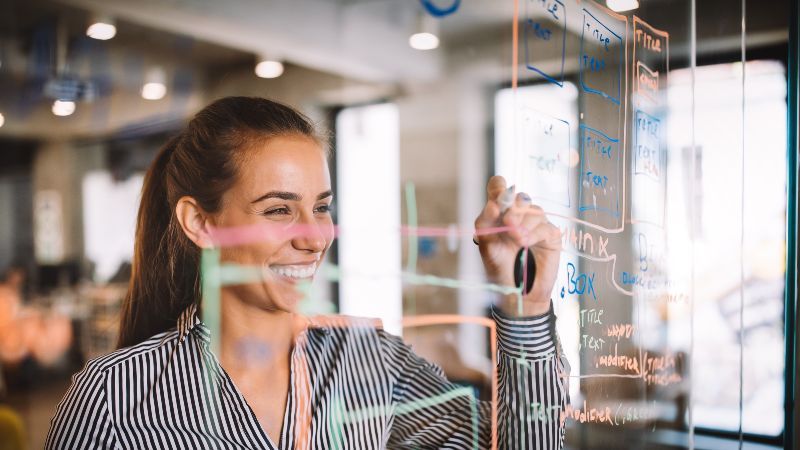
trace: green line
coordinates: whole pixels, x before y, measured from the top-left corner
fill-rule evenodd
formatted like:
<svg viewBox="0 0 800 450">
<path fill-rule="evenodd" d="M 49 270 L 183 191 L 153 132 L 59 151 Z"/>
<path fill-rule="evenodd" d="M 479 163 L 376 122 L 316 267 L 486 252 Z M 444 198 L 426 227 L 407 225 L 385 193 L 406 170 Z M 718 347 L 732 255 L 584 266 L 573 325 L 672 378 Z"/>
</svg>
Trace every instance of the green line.
<svg viewBox="0 0 800 450">
<path fill-rule="evenodd" d="M 334 449 L 338 449 L 342 447 L 342 442 L 340 442 L 342 438 L 345 421 L 340 418 L 341 413 L 346 413 L 342 407 L 342 402 L 339 396 L 335 395 L 333 399 L 332 399 L 328 423 L 329 437 L 330 435 Z"/>
<path fill-rule="evenodd" d="M 473 392 L 471 388 L 464 387 L 460 387 L 439 395 L 425 398 L 402 404 L 396 407 L 395 414 L 400 415 L 407 414 L 422 409 L 440 404 L 462 396 L 472 397 Z"/>
<path fill-rule="evenodd" d="M 426 285 L 458 289 L 483 290 L 507 295 L 516 294 L 520 300 L 520 307 L 522 298 L 521 293 L 521 288 L 488 283 L 472 282 L 465 282 L 457 279 L 441 277 L 433 275 L 421 274 L 410 272 L 404 272 L 398 275 L 388 274 L 363 274 L 363 276 L 389 278 L 399 276 L 406 283 L 417 285 Z M 230 263 L 225 263 L 218 267 L 219 277 L 222 281 L 222 285 L 240 284 L 264 281 L 259 268 L 239 265 Z M 334 264 L 325 264 L 322 268 L 321 275 L 332 281 L 341 281 L 343 271 L 340 267 Z M 301 289 L 307 289 L 310 293 L 310 284 L 306 283 Z M 358 276 L 357 272 L 348 274 Z"/>
<path fill-rule="evenodd" d="M 408 253 L 406 271 L 409 272 L 416 272 L 418 248 L 418 239 L 416 235 L 415 230 L 418 225 L 417 220 L 418 222 L 417 214 L 418 215 L 415 192 L 415 185 L 411 182 L 407 182 L 405 186 L 405 194 L 409 234 L 407 238 L 408 242 Z"/>
<path fill-rule="evenodd" d="M 201 304 L 202 320 L 209 329 L 212 351 L 216 355 L 220 355 L 220 298 L 221 286 L 220 253 L 219 249 L 203 249 L 201 253 L 201 292 L 202 300 Z M 213 364 L 203 357 L 203 367 L 206 374 L 205 391 L 208 398 L 213 398 L 217 381 L 216 371 L 212 370 Z M 220 421 L 217 411 L 212 408 L 209 412 L 211 423 L 218 425 Z"/>
<path fill-rule="evenodd" d="M 236 264 L 224 263 L 219 267 L 220 279 L 221 285 L 232 285 L 253 283 L 261 281 L 263 278 L 261 268 L 253 266 L 244 266 Z"/>
<path fill-rule="evenodd" d="M 465 387 L 460 387 L 438 395 L 424 398 L 401 404 L 395 407 L 384 405 L 375 406 L 363 408 L 353 411 L 345 412 L 345 417 L 339 419 L 338 415 L 336 421 L 339 426 L 368 420 L 389 415 L 394 409 L 394 415 L 398 416 L 408 414 L 444 403 L 460 397 L 467 397 L 470 404 L 472 429 L 474 448 L 479 449 L 479 420 L 477 407 L 477 403 L 473 395 L 473 389 Z M 340 412 L 341 403 L 337 403 L 336 407 L 332 408 L 332 416 L 334 410 Z"/>
<path fill-rule="evenodd" d="M 394 415 L 400 415 L 409 414 L 423 409 L 445 403 L 459 397 L 468 397 L 472 398 L 473 394 L 472 389 L 465 387 L 460 387 L 436 396 L 423 398 L 394 407 Z M 348 412 L 346 418 L 342 423 L 348 424 L 367 420 L 383 416 L 391 412 L 393 408 L 392 406 L 380 405 L 378 406 L 371 406 Z"/>
<path fill-rule="evenodd" d="M 416 273 L 418 254 L 418 237 L 415 231 L 418 224 L 418 212 L 416 199 L 415 186 L 412 182 L 407 182 L 405 186 L 405 194 L 408 224 L 410 233 L 407 236 L 407 243 L 408 247 L 406 272 Z M 408 315 L 416 315 L 416 289 L 410 289 L 408 295 L 407 301 L 408 307 Z"/>
<path fill-rule="evenodd" d="M 472 421 L 472 428 L 474 449 L 479 450 L 479 423 L 477 407 L 477 399 L 473 400 L 475 401 L 470 401 L 470 405 Z"/>
<path fill-rule="evenodd" d="M 221 335 L 220 316 L 220 294 L 222 283 L 222 271 L 220 265 L 220 253 L 219 249 L 203 249 L 201 256 L 202 316 L 202 320 L 209 330 L 211 337 L 212 350 L 215 354 L 219 355 L 220 348 L 219 344 Z"/>
<path fill-rule="evenodd" d="M 402 276 L 403 281 L 413 284 L 422 285 L 427 285 L 459 289 L 483 290 L 505 294 L 520 294 L 519 288 L 488 283 L 475 283 L 465 282 L 455 279 L 440 277 L 432 275 L 422 275 L 414 273 L 403 273 Z"/>
</svg>

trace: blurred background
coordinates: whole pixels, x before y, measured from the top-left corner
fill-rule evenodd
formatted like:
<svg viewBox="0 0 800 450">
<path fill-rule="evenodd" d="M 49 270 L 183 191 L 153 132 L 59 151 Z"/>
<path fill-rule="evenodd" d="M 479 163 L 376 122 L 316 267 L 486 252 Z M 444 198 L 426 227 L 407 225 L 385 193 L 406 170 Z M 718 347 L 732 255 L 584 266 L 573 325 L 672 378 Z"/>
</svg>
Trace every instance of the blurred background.
<svg viewBox="0 0 800 450">
<path fill-rule="evenodd" d="M 669 48 L 662 71 L 660 117 L 667 128 L 662 142 L 669 174 L 664 190 L 660 263 L 680 287 L 654 302 L 610 292 L 603 300 L 607 316 L 648 330 L 630 340 L 629 351 L 676 356 L 679 381 L 664 388 L 590 376 L 599 350 L 593 340 L 609 323 L 594 328 L 590 313 L 599 305 L 582 295 L 554 295 L 562 341 L 573 368 L 570 390 L 575 409 L 591 404 L 615 409 L 623 427 L 568 419 L 568 448 L 734 448 L 741 436 L 751 448 L 781 447 L 784 438 L 786 245 L 787 225 L 787 80 L 790 0 L 739 3 L 725 0 L 603 0 L 599 3 L 549 0 L 0 0 L 0 399 L 0 448 L 42 448 L 54 409 L 75 374 L 87 360 L 115 349 L 119 308 L 130 275 L 135 217 L 144 173 L 160 147 L 202 107 L 221 96 L 262 96 L 295 106 L 330 133 L 337 222 L 342 230 L 304 311 L 381 317 L 389 331 L 402 334 L 420 354 L 442 365 L 448 376 L 490 398 L 489 330 L 477 325 L 403 326 L 402 318 L 431 314 L 485 316 L 496 294 L 480 287 L 485 281 L 479 255 L 471 240 L 472 223 L 484 203 L 487 177 L 500 172 L 514 180 L 515 125 L 520 103 L 565 120 L 571 171 L 575 171 L 585 115 L 604 116 L 585 88 L 579 50 L 583 41 L 580 8 L 619 13 L 628 57 L 634 45 L 633 15 L 669 34 Z M 641 242 L 642 230 L 632 226 L 613 247 L 625 264 L 637 264 L 650 246 Z M 636 117 L 624 107 L 611 128 L 629 133 Z M 561 258 L 586 272 L 595 266 L 573 254 Z M 656 200 L 634 192 L 623 201 L 642 206 Z M 545 33 L 541 23 L 561 24 L 558 12 L 566 10 L 563 28 Z M 621 94 L 633 91 L 633 71 L 627 69 Z"/>
</svg>

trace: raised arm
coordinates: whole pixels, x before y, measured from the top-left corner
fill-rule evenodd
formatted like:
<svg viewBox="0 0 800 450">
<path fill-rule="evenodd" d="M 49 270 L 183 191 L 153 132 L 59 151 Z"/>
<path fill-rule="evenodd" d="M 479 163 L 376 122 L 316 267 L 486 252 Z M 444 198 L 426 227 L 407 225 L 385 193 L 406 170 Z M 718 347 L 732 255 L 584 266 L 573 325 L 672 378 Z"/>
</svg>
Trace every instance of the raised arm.
<svg viewBox="0 0 800 450">
<path fill-rule="evenodd" d="M 494 312 L 498 336 L 498 375 L 499 379 L 497 439 L 499 449 L 560 449 L 563 444 L 564 428 L 559 416 L 567 401 L 567 393 L 564 361 L 557 356 L 557 344 L 551 331 L 554 318 L 551 311 L 542 316 L 520 319 L 511 319 L 498 312 Z M 459 386 L 448 381 L 440 368 L 419 357 L 397 337 L 382 332 L 382 355 L 394 380 L 392 399 L 394 410 L 394 420 L 389 441 L 389 448 L 424 448 L 491 449 L 492 435 L 491 403 L 477 401 L 471 388 Z"/>
<path fill-rule="evenodd" d="M 504 178 L 495 175 L 487 183 L 487 203 L 475 222 L 476 233 L 475 237 L 489 280 L 496 284 L 517 290 L 502 297 L 493 313 L 497 325 L 498 339 L 498 367 L 500 383 L 500 441 L 510 448 L 558 448 L 562 447 L 564 430 L 560 415 L 568 401 L 567 393 L 568 365 L 562 355 L 555 330 L 555 318 L 550 297 L 556 280 L 561 249 L 561 231 L 548 221 L 543 209 L 531 203 L 531 199 L 525 192 L 515 193 L 513 187 L 508 188 Z M 528 270 L 522 270 L 523 280 L 514 279 L 515 263 L 528 264 L 527 252 L 516 262 L 520 249 L 530 249 L 534 260 L 535 274 L 531 287 L 527 282 Z"/>
<path fill-rule="evenodd" d="M 489 279 L 494 283 L 509 288 L 509 294 L 503 296 L 493 314 L 497 328 L 498 346 L 498 446 L 502 449 L 560 449 L 563 445 L 564 429 L 561 414 L 568 402 L 568 364 L 561 355 L 555 330 L 555 318 L 550 299 L 557 273 L 561 247 L 561 232 L 548 221 L 542 209 L 532 204 L 529 196 L 509 190 L 503 177 L 492 177 L 487 186 L 487 203 L 475 222 L 477 243 Z M 389 366 L 396 369 L 396 384 L 393 400 L 400 413 L 396 415 L 390 443 L 401 447 L 446 448 L 491 448 L 491 404 L 476 401 L 468 389 L 461 388 L 447 381 L 440 369 L 417 356 L 399 340 L 387 339 Z M 534 281 L 529 290 L 515 285 L 514 268 L 518 252 L 525 247 L 532 251 L 536 269 Z"/>
</svg>

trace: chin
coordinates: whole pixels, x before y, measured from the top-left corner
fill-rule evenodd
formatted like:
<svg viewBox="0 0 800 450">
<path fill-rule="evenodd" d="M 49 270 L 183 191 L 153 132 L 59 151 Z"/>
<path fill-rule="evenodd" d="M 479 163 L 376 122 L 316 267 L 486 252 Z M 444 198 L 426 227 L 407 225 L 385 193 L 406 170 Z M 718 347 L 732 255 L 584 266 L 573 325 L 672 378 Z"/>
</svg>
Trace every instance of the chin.
<svg viewBox="0 0 800 450">
<path fill-rule="evenodd" d="M 305 298 L 313 280 L 316 269 L 313 271 L 309 271 L 301 276 L 295 276 L 299 273 L 292 273 L 291 275 L 287 273 L 278 273 L 265 266 L 262 272 L 264 292 L 272 305 L 277 309 L 289 312 L 296 312 L 298 304 Z"/>
<path fill-rule="evenodd" d="M 264 290 L 266 294 L 267 306 L 271 309 L 292 313 L 297 312 L 300 304 L 305 298 L 312 279 L 309 279 L 302 282 L 290 283 L 275 282 L 265 283 Z"/>
</svg>

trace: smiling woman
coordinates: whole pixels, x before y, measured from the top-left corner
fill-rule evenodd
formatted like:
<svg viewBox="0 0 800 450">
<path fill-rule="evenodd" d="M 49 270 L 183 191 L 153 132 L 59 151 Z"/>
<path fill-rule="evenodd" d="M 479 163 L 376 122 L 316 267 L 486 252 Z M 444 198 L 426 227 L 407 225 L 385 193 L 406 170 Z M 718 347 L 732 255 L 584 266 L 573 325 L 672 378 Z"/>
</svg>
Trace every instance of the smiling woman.
<svg viewBox="0 0 800 450">
<path fill-rule="evenodd" d="M 213 245 L 213 229 L 264 225 L 290 226 L 298 232 L 274 234 L 256 243 L 221 248 L 221 256 L 223 260 L 246 266 L 262 267 L 263 280 L 260 285 L 247 284 L 229 287 L 222 290 L 223 304 L 227 294 L 247 303 L 267 310 L 292 311 L 302 295 L 296 283 L 310 280 L 321 262 L 333 238 L 333 227 L 330 211 L 332 195 L 328 166 L 319 141 L 308 135 L 287 134 L 263 137 L 249 146 L 237 172 L 237 182 L 222 195 L 220 210 L 211 215 L 190 196 L 182 196 L 176 204 L 176 217 L 185 235 L 199 248 Z"/>
<path fill-rule="evenodd" d="M 519 247 L 530 247 L 536 259 L 537 277 L 531 293 L 510 295 L 501 302 L 503 313 L 495 312 L 499 378 L 499 405 L 477 401 L 472 391 L 449 382 L 440 369 L 416 355 L 401 339 L 362 319 L 305 317 L 296 311 L 303 294 L 299 284 L 311 281 L 335 236 L 330 210 L 332 191 L 325 146 L 306 117 L 286 106 L 260 98 L 231 97 L 216 101 L 197 114 L 184 131 L 165 146 L 145 177 L 137 226 L 132 278 L 122 317 L 119 350 L 91 361 L 76 377 L 52 420 L 46 448 L 283 448 L 485 448 L 489 447 L 555 449 L 563 444 L 566 370 L 557 350 L 550 299 L 560 252 L 560 233 L 523 192 L 510 207 L 512 191 L 499 176 L 488 181 L 488 203 L 475 222 L 481 254 L 491 281 L 512 287 L 514 259 Z M 220 247 L 221 262 L 260 269 L 258 282 L 226 285 L 221 288 L 219 351 L 212 349 L 209 330 L 200 320 L 200 251 L 220 244 L 217 231 L 260 228 L 267 230 L 259 240 Z M 532 400 L 542 408 L 531 410 L 527 403 Z M 515 311 L 528 316 L 511 318 Z"/>
<path fill-rule="evenodd" d="M 299 173 L 309 161 L 316 162 L 315 180 L 329 190 L 330 184 L 322 143 L 313 126 L 306 118 L 285 105 L 256 98 L 232 97 L 215 102 L 197 114 L 183 132 L 169 141 L 157 157 L 145 179 L 137 225 L 132 280 L 124 305 L 118 346 L 125 347 L 138 343 L 157 333 L 173 327 L 179 315 L 200 299 L 199 261 L 201 248 L 212 243 L 206 238 L 209 226 L 231 226 L 240 221 L 258 221 L 258 208 L 265 207 L 267 202 L 250 203 L 262 195 L 263 182 L 277 176 L 294 188 L 306 181 Z M 270 139 L 284 140 L 290 146 L 270 145 Z M 243 249 L 232 249 L 241 258 L 249 257 Z M 258 157 L 275 152 L 275 159 Z M 288 155 L 299 147 L 298 155 Z"/>
</svg>

